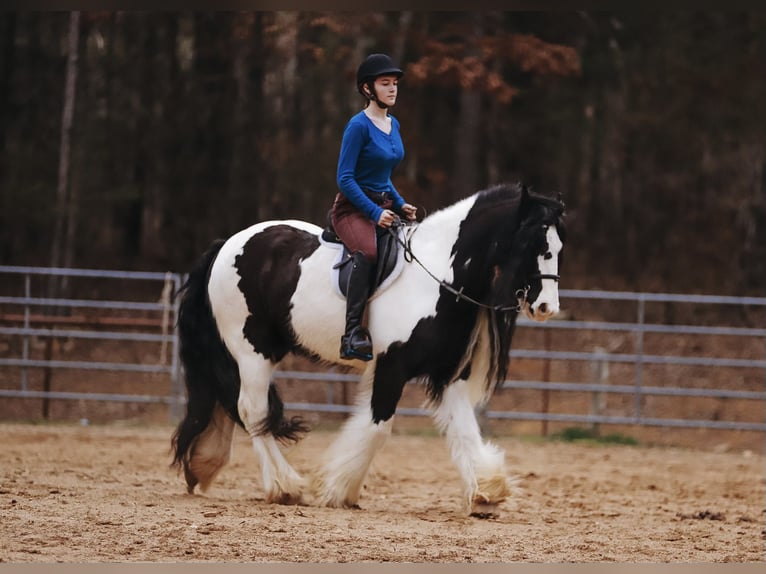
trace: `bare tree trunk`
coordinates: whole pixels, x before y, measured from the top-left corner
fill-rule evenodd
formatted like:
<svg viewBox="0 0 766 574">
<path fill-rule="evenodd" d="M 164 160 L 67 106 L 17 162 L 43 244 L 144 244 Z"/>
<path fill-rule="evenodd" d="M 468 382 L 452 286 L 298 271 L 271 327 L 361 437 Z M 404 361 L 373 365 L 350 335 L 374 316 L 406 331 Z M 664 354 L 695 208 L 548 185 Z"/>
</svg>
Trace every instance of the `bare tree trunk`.
<svg viewBox="0 0 766 574">
<path fill-rule="evenodd" d="M 62 264 L 62 248 L 73 249 L 73 244 L 65 245 L 65 239 L 74 223 L 73 219 L 77 211 L 68 204 L 74 200 L 70 195 L 71 133 L 72 129 L 75 104 L 76 86 L 78 70 L 78 53 L 80 22 L 80 11 L 72 11 L 70 17 L 68 52 L 61 135 L 57 191 L 54 229 L 50 265 L 55 268 Z M 66 288 L 65 282 L 59 285 L 54 277 L 49 284 L 49 296 L 54 297 Z M 71 261 L 72 255 L 67 253 L 66 258 Z"/>
<path fill-rule="evenodd" d="M 16 14 L 10 12 L 0 16 L 0 68 L 0 190 L 5 187 L 9 171 L 6 144 L 8 131 L 12 120 L 10 111 L 12 82 L 14 68 L 17 18 Z M 13 217 L 12 201 L 8 194 L 0 193 L 0 262 L 5 262 L 10 256 L 13 250 L 11 244 L 14 233 L 9 224 Z"/>
<path fill-rule="evenodd" d="M 512 121 L 509 114 L 504 114 L 504 106 L 496 97 L 492 97 L 487 114 L 487 143 L 485 165 L 485 177 L 489 184 L 499 183 L 501 175 L 500 167 L 504 151 L 501 145 L 498 131 L 500 127 Z M 490 29 L 487 33 L 497 33 L 497 30 L 503 30 L 503 12 L 492 11 L 487 14 L 487 24 Z M 502 66 L 501 53 L 496 53 L 491 64 L 491 72 L 502 76 Z"/>
<path fill-rule="evenodd" d="M 478 181 L 479 132 L 481 113 L 481 93 L 478 87 L 472 86 L 462 87 L 460 93 L 460 113 L 457 124 L 456 143 L 456 163 L 453 190 L 458 197 L 475 192 Z M 483 30 L 483 12 L 471 13 L 472 26 L 471 35 L 467 40 L 468 48 L 466 56 L 470 58 L 478 57 L 479 53 L 475 40 L 481 37 Z"/>
<path fill-rule="evenodd" d="M 16 30 L 16 14 L 10 12 L 0 16 L 0 38 L 2 38 L 2 45 L 0 45 L 0 179 L 5 175 L 4 156 L 7 126 L 9 117 L 8 111 L 10 98 L 11 78 L 13 74 Z"/>
<path fill-rule="evenodd" d="M 399 21 L 399 29 L 397 33 L 391 55 L 394 62 L 401 66 L 406 45 L 407 35 L 412 21 L 413 15 L 413 11 L 404 11 L 400 14 Z"/>
<path fill-rule="evenodd" d="M 352 37 L 356 38 L 353 48 L 353 62 L 351 62 L 352 71 L 355 79 L 358 66 L 360 65 L 371 49 L 373 43 L 370 37 L 364 32 L 364 28 L 361 22 L 356 20 L 351 22 L 352 30 Z M 358 93 L 356 89 L 352 89 L 348 91 L 348 115 L 349 117 L 359 111 L 363 103 L 362 97 Z M 340 144 L 340 133 L 337 140 Z"/>
<path fill-rule="evenodd" d="M 277 106 L 275 110 L 277 126 L 276 141 L 276 155 L 281 174 L 289 170 L 296 143 L 294 127 L 298 118 L 296 118 L 297 67 L 298 45 L 298 12 L 277 12 L 276 18 L 277 34 L 275 49 L 277 69 L 274 69 L 276 93 L 272 94 L 275 99 Z M 293 190 L 289 190 L 291 178 L 277 175 L 277 188 L 284 193 L 270 194 L 276 213 L 281 213 L 280 199 L 285 199 L 295 217 L 301 217 L 302 213 L 294 211 L 306 204 L 306 198 L 301 196 L 298 202 L 293 202 L 287 192 L 291 195 Z M 299 195 L 302 191 L 298 191 L 295 195 Z"/>
<path fill-rule="evenodd" d="M 164 82 L 169 81 L 170 69 L 164 69 L 166 53 L 161 49 L 161 36 L 167 33 L 167 28 L 153 23 L 144 37 L 143 55 L 147 58 L 143 65 L 139 105 L 142 120 L 138 124 L 138 152 L 137 161 L 142 165 L 136 167 L 143 188 L 141 192 L 140 237 L 140 254 L 152 260 L 165 257 L 162 238 L 164 199 L 162 185 L 166 168 L 163 146 L 163 137 L 157 127 L 162 125 L 165 111 L 164 107 L 160 104 L 165 87 Z"/>
<path fill-rule="evenodd" d="M 273 13 L 273 36 L 271 48 L 272 56 L 264 61 L 264 75 L 263 90 L 264 112 L 269 115 L 264 121 L 271 141 L 267 143 L 267 151 L 273 183 L 272 192 L 262 195 L 258 207 L 258 219 L 263 220 L 279 216 L 282 203 L 289 204 L 293 198 L 289 197 L 284 188 L 288 185 L 289 177 L 283 176 L 292 152 L 293 145 L 291 128 L 294 120 L 297 79 L 297 12 L 282 11 Z"/>
<path fill-rule="evenodd" d="M 623 187 L 623 176 L 625 168 L 625 154 L 626 148 L 624 119 L 627 107 L 627 88 L 626 73 L 622 49 L 613 33 L 608 44 L 615 72 L 616 86 L 604 88 L 602 126 L 603 139 L 600 151 L 598 181 L 605 207 L 611 215 L 612 230 L 622 231 L 625 223 L 625 193 Z"/>
<path fill-rule="evenodd" d="M 232 115 L 232 153 L 228 177 L 229 185 L 228 194 L 232 207 L 229 211 L 227 226 L 232 230 L 240 228 L 242 222 L 242 210 L 238 208 L 245 195 L 246 186 L 246 158 L 250 152 L 247 145 L 247 131 L 249 127 L 248 111 L 250 103 L 251 83 L 249 79 L 249 73 L 255 17 L 252 13 L 233 15 L 232 25 L 233 47 L 233 58 L 232 71 L 235 87 L 235 100 Z"/>
</svg>

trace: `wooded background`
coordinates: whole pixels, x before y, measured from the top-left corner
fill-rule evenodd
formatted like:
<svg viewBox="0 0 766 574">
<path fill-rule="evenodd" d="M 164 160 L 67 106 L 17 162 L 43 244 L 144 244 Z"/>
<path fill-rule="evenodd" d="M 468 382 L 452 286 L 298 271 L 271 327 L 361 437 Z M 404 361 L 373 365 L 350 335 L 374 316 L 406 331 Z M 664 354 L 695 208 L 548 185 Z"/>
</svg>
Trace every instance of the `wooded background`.
<svg viewBox="0 0 766 574">
<path fill-rule="evenodd" d="M 3 12 L 0 22 L 0 263 L 186 272 L 210 242 L 265 218 L 301 218 L 322 225 L 336 191 L 335 171 L 343 126 L 363 104 L 354 86 L 355 69 L 367 53 L 388 52 L 406 71 L 393 113 L 400 121 L 407 156 L 394 173 L 394 183 L 407 200 L 431 212 L 498 181 L 524 181 L 543 194 L 562 193 L 568 208 L 568 239 L 562 269 L 562 287 L 748 295 L 764 295 L 766 276 L 766 13 L 716 12 L 285 12 Z"/>
</svg>

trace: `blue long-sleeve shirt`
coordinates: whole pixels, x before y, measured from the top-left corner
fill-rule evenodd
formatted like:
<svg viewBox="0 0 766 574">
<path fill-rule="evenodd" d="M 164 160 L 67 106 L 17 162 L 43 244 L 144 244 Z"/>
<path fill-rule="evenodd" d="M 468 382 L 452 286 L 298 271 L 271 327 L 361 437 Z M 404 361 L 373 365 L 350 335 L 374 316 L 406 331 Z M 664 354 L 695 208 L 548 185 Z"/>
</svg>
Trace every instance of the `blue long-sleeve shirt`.
<svg viewBox="0 0 766 574">
<path fill-rule="evenodd" d="M 337 183 L 340 190 L 354 206 L 376 223 L 384 210 L 366 196 L 362 189 L 377 193 L 386 192 L 390 194 L 393 200 L 392 210 L 399 211 L 405 202 L 395 188 L 391 180 L 392 171 L 404 157 L 404 148 L 399 129 L 399 122 L 391 115 L 391 131 L 388 135 L 375 126 L 363 111 L 353 116 L 346 125 L 342 140 L 337 169 Z"/>
</svg>

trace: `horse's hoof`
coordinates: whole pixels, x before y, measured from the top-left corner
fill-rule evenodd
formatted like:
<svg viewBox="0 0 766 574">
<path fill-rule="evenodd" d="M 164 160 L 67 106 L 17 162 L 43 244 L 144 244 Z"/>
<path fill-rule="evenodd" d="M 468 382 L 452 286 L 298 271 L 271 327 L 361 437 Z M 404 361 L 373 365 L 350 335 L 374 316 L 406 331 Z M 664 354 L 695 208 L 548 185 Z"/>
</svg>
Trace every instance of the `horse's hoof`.
<svg viewBox="0 0 766 574">
<path fill-rule="evenodd" d="M 470 516 L 482 519 L 493 519 L 499 517 L 498 507 L 499 505 L 495 503 L 483 503 L 475 502 L 472 506 Z"/>
<path fill-rule="evenodd" d="M 268 502 L 283 505 L 303 505 L 303 498 L 301 494 L 297 494 L 285 493 L 284 492 L 268 497 Z"/>
</svg>

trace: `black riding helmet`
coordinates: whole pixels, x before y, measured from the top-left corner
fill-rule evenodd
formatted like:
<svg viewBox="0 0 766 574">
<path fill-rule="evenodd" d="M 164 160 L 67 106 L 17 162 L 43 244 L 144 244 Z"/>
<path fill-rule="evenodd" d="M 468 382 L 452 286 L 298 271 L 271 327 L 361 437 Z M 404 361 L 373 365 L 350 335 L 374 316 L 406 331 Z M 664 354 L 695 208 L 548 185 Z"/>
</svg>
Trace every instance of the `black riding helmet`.
<svg viewBox="0 0 766 574">
<path fill-rule="evenodd" d="M 363 96 L 376 102 L 378 106 L 384 109 L 388 106 L 379 102 L 375 93 L 374 86 L 374 82 L 377 77 L 384 75 L 396 75 L 398 79 L 405 75 L 403 71 L 395 65 L 389 56 L 385 54 L 370 54 L 362 63 L 359 67 L 357 73 L 357 86 L 359 91 Z M 362 88 L 366 84 L 372 96 L 367 96 Z"/>
</svg>

